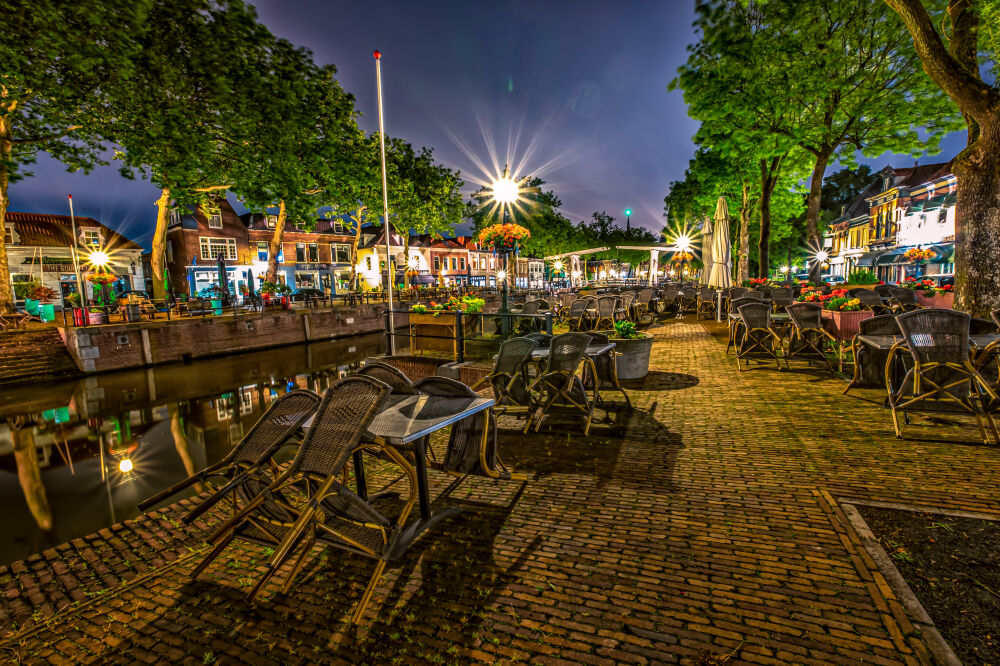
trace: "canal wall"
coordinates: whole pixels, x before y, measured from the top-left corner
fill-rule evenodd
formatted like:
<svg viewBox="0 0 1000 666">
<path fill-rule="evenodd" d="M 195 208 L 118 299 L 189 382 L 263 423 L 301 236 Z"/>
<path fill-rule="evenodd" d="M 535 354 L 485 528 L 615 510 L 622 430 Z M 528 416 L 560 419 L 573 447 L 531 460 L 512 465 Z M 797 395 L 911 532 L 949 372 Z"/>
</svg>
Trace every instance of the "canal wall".
<svg viewBox="0 0 1000 666">
<path fill-rule="evenodd" d="M 182 361 L 280 346 L 292 345 L 384 330 L 383 303 L 325 310 L 273 311 L 269 312 L 162 320 L 58 329 L 66 350 L 78 369 L 84 373 L 103 372 Z M 406 315 L 396 315 L 395 326 L 407 326 Z"/>
</svg>

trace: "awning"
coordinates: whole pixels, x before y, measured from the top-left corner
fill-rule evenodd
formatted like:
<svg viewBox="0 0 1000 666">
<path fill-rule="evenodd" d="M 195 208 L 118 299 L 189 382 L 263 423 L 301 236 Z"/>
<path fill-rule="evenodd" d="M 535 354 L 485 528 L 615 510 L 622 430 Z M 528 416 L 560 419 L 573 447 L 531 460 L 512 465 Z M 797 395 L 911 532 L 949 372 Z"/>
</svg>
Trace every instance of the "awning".
<svg viewBox="0 0 1000 666">
<path fill-rule="evenodd" d="M 871 252 L 861 255 L 857 260 L 855 265 L 861 267 L 869 267 L 873 266 L 876 259 L 878 257 L 883 253 L 880 252 Z"/>
<path fill-rule="evenodd" d="M 926 248 L 931 250 L 935 253 L 935 257 L 927 262 L 936 264 L 943 263 L 952 263 L 954 260 L 954 256 L 955 250 L 954 243 L 943 243 Z"/>
<path fill-rule="evenodd" d="M 904 258 L 905 251 L 911 248 L 895 248 L 884 253 L 875 260 L 874 265 L 877 266 L 895 265 L 897 264 L 908 263 L 908 260 Z"/>
<path fill-rule="evenodd" d="M 433 275 L 425 274 L 420 274 L 411 276 L 410 280 L 411 284 L 436 284 L 436 279 Z"/>
</svg>

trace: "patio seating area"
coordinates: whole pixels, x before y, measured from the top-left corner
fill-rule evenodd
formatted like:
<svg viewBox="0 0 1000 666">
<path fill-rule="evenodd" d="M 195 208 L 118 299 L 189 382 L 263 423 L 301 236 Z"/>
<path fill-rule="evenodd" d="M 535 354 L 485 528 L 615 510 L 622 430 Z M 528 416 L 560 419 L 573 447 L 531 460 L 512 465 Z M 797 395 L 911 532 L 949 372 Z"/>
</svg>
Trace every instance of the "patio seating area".
<svg viewBox="0 0 1000 666">
<path fill-rule="evenodd" d="M 344 437 L 337 459 L 293 463 L 277 478 L 265 459 L 232 454 L 222 472 L 238 509 L 226 497 L 188 523 L 182 519 L 212 496 L 207 492 L 0 570 L 2 647 L 7 657 L 31 660 L 222 660 L 303 662 L 486 661 L 649 663 L 688 660 L 702 663 L 931 662 L 931 650 L 844 516 L 842 500 L 892 502 L 1000 515 L 1000 446 L 983 446 L 975 420 L 946 413 L 927 420 L 917 413 L 897 440 L 883 386 L 859 385 L 843 397 L 846 380 L 822 363 L 756 364 L 742 373 L 726 347 L 730 325 L 700 320 L 697 311 L 677 320 L 668 306 L 648 331 L 655 336 L 649 376 L 623 387 L 630 404 L 598 412 L 586 434 L 577 391 L 611 390 L 608 369 L 583 360 L 604 341 L 585 332 L 554 337 L 546 349 L 523 337 L 507 340 L 479 394 L 441 378 L 412 382 L 392 370 L 372 365 L 358 380 L 387 393 L 373 415 L 358 407 L 326 413 L 321 405 L 295 460 L 304 459 L 326 428 Z M 282 528 L 266 545 L 247 519 L 257 508 L 245 486 L 250 478 L 270 479 L 271 489 L 256 505 L 275 512 L 255 524 Z M 351 527 L 385 525 L 378 548 L 356 539 L 345 548 L 345 529 L 330 522 L 344 519 Z M 295 473 L 307 478 L 315 503 L 296 517 L 281 513 L 301 505 L 287 486 Z M 290 413 L 271 421 L 295 429 L 316 399 L 277 401 Z M 791 338 L 813 351 L 807 319 L 792 319 Z M 542 409 L 552 398 L 570 408 L 569 421 L 546 418 Z M 517 406 L 535 393 L 538 422 Z M 206 561 L 210 536 L 227 545 Z M 562 366 L 563 349 L 577 361 L 571 372 Z M 755 303 L 743 325 L 757 331 Z M 266 438 L 283 442 L 287 432 L 277 427 Z"/>
</svg>

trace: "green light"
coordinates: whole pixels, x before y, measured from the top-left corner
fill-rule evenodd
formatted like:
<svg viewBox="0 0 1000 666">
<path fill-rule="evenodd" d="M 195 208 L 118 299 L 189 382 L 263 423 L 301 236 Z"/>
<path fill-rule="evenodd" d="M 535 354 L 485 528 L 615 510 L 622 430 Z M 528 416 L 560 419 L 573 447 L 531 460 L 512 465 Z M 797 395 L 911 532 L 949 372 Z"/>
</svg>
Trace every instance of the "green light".
<svg viewBox="0 0 1000 666">
<path fill-rule="evenodd" d="M 632 212 L 633 211 L 629 208 L 627 208 L 624 210 L 624 214 L 627 216 L 631 216 Z"/>
</svg>

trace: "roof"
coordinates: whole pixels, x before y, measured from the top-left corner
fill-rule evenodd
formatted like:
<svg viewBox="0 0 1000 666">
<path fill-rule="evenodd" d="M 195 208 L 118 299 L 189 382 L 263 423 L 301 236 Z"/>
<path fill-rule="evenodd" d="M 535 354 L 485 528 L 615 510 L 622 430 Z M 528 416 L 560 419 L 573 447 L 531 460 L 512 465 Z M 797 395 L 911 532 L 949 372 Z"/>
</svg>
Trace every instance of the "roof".
<svg viewBox="0 0 1000 666">
<path fill-rule="evenodd" d="M 72 221 L 69 215 L 56 215 L 50 214 L 8 211 L 6 215 L 6 224 L 12 225 L 21 245 L 30 246 L 66 247 L 72 244 Z M 141 246 L 92 218 L 76 216 L 75 221 L 78 232 L 82 229 L 100 229 L 106 246 L 116 249 L 127 249 L 142 250 Z"/>
</svg>

